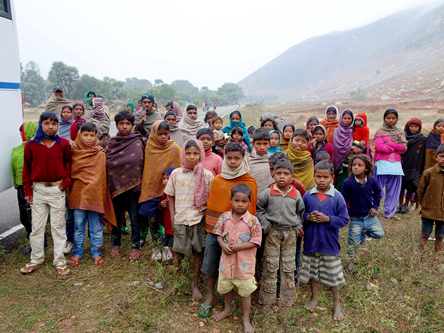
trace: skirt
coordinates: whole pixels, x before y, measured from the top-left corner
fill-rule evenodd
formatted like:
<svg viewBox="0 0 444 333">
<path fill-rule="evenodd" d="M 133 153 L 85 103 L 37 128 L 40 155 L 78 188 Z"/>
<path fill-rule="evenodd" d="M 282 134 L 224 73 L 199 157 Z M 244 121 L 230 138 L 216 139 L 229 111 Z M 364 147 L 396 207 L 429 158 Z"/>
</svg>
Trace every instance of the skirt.
<svg viewBox="0 0 444 333">
<path fill-rule="evenodd" d="M 331 255 L 321 255 L 319 252 L 308 255 L 303 255 L 303 259 L 302 264 L 300 275 L 300 282 L 306 283 L 310 280 L 316 281 L 320 281 L 324 284 L 330 287 L 337 287 L 346 283 L 345 282 L 340 257 Z"/>
</svg>

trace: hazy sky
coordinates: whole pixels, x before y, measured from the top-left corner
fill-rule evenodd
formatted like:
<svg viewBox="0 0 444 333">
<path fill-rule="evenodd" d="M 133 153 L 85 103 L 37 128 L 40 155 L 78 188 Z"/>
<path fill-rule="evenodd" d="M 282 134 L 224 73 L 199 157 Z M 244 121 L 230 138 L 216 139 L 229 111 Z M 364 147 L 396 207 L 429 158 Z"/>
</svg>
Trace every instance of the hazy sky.
<svg viewBox="0 0 444 333">
<path fill-rule="evenodd" d="M 186 79 L 198 87 L 207 86 L 212 90 L 226 82 L 238 82 L 292 46 L 312 36 L 359 27 L 404 9 L 423 4 L 427 0 L 385 0 L 361 1 L 351 0 L 321 1 L 283 0 L 265 1 L 227 0 L 220 2 L 197 0 L 153 0 L 149 1 L 85 0 L 66 1 L 44 0 L 16 0 L 15 5 L 21 61 L 24 65 L 32 59 L 38 63 L 45 79 L 53 61 L 62 61 L 69 65 L 77 67 L 81 75 L 88 74 L 101 79 L 106 76 L 122 80 L 128 77 L 144 78 L 149 80 L 160 79 L 167 83 L 177 79 Z"/>
</svg>

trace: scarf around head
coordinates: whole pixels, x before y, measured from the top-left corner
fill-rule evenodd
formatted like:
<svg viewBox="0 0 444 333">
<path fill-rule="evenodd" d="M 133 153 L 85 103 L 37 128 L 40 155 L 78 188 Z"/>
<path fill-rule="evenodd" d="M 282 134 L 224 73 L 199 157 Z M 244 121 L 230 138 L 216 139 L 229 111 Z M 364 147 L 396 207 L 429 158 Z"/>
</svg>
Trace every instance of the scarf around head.
<svg viewBox="0 0 444 333">
<path fill-rule="evenodd" d="M 353 143 L 353 121 L 351 125 L 347 126 L 344 125 L 343 120 L 344 113 L 350 110 L 344 110 L 341 114 L 339 121 L 339 127 L 335 130 L 333 138 L 334 158 L 334 170 L 337 170 L 349 154 Z"/>
<path fill-rule="evenodd" d="M 132 112 L 134 113 L 135 111 L 134 103 L 133 102 L 129 102 L 128 101 L 127 106 L 130 105 L 131 107 Z"/>
<path fill-rule="evenodd" d="M 158 137 L 158 129 L 163 120 L 159 120 L 154 123 L 146 145 L 142 179 L 141 192 L 139 203 L 144 202 L 159 197 L 163 194 L 164 188 L 162 180 L 162 174 L 168 167 L 179 168 L 181 164 L 180 148 L 174 141 L 168 140 L 165 142 L 161 142 Z"/>
<path fill-rule="evenodd" d="M 193 120 L 188 116 L 186 112 L 183 114 L 183 118 L 179 121 L 178 127 L 181 131 L 182 136 L 184 142 L 188 140 L 189 139 L 195 138 L 197 133 L 199 129 L 203 128 L 203 122 L 197 119 Z"/>
<path fill-rule="evenodd" d="M 327 134 L 327 140 L 329 143 L 333 143 L 333 139 L 334 131 L 338 128 L 339 122 L 337 118 L 338 118 L 338 110 L 336 106 L 332 105 L 328 107 L 327 106 L 325 113 L 325 119 L 321 120 L 319 123 L 325 127 Z M 327 111 L 329 107 L 334 107 L 336 110 L 336 118 L 334 119 L 328 119 L 327 116 Z"/>
<path fill-rule="evenodd" d="M 426 152 L 426 137 L 421 133 L 422 125 L 422 121 L 418 118 L 414 117 L 406 123 L 404 130 L 406 134 L 407 144 L 407 150 L 401 155 L 402 161 L 402 166 L 404 173 L 403 180 L 409 181 L 413 182 L 414 186 L 418 187 L 420 181 L 421 175 L 424 169 Z M 412 134 L 409 128 L 411 124 L 415 124 L 419 126 L 419 130 L 417 134 Z"/>
<path fill-rule="evenodd" d="M 93 101 L 92 100 L 88 98 L 88 95 L 91 93 L 93 93 L 96 98 L 97 96 L 97 94 L 92 90 L 88 91 L 85 95 L 84 98 L 87 103 L 92 106 L 93 105 Z"/>
<path fill-rule="evenodd" d="M 322 142 L 320 147 L 318 147 L 318 142 L 315 142 L 315 143 L 312 148 L 313 148 L 313 153 L 312 157 L 315 162 L 316 160 L 316 154 L 324 150 L 325 149 L 325 145 L 327 141 L 327 136 L 325 127 L 322 125 L 316 125 L 313 129 L 313 136 L 317 128 L 321 128 L 324 134 L 324 138 Z"/>
<path fill-rule="evenodd" d="M 235 110 L 230 113 L 230 125 L 223 128 L 222 129 L 223 132 L 229 135 L 231 134 L 231 130 L 236 126 L 237 126 L 243 129 L 244 134 L 243 136 L 243 140 L 247 146 L 248 150 L 247 149 L 248 153 L 252 153 L 251 152 L 250 138 L 246 127 L 242 120 L 242 114 L 237 110 Z M 239 122 L 233 121 L 232 122 L 231 117 L 234 112 L 239 113 L 240 117 L 240 121 Z"/>
<path fill-rule="evenodd" d="M 63 138 L 70 140 L 71 139 L 70 132 L 71 125 L 74 123 L 74 118 L 72 108 L 68 105 L 66 105 L 61 108 L 59 116 L 60 116 L 59 129 L 59 135 Z M 65 121 L 63 117 L 62 118 L 62 113 L 64 108 L 69 108 L 71 111 L 71 119 Z"/>
<path fill-rule="evenodd" d="M 353 135 L 353 139 L 360 142 L 362 141 L 365 143 L 364 146 L 367 146 L 370 135 L 370 131 L 368 127 L 367 121 L 367 117 L 365 113 L 359 113 L 361 114 L 357 114 L 353 122 L 353 127 L 354 131 Z M 362 121 L 363 125 L 359 126 L 359 127 L 355 125 L 356 118 Z"/>
<path fill-rule="evenodd" d="M 59 131 L 56 131 L 56 134 L 55 134 L 51 136 L 46 135 L 43 131 L 41 122 L 39 120 L 39 123 L 37 131 L 34 137 L 30 142 L 31 144 L 35 142 L 39 143 L 40 144 L 44 138 L 50 139 L 56 141 L 61 147 L 62 139 L 57 133 Z"/>
<path fill-rule="evenodd" d="M 192 205 L 200 210 L 202 206 L 206 205 L 209 195 L 207 186 L 205 180 L 205 172 L 203 166 L 203 162 L 205 159 L 205 152 L 202 143 L 198 139 L 190 138 L 184 142 L 181 154 L 182 156 L 182 172 L 185 173 L 191 172 L 195 173 L 196 177 L 196 181 L 195 185 L 193 201 Z M 194 141 L 198 147 L 200 156 L 199 162 L 195 166 L 191 166 L 186 159 L 186 155 L 185 148 L 188 141 Z"/>
<path fill-rule="evenodd" d="M 246 152 L 243 157 L 242 161 L 239 167 L 234 170 L 233 170 L 227 165 L 226 160 L 226 156 L 223 160 L 222 166 L 221 177 L 228 180 L 234 179 L 242 176 L 248 173 L 250 170 L 248 155 Z"/>
<path fill-rule="evenodd" d="M 51 111 L 55 113 L 57 113 L 60 109 L 61 107 L 65 105 L 69 105 L 70 102 L 66 99 L 63 97 L 58 96 L 53 93 L 48 100 L 46 104 L 45 109 L 47 111 Z"/>
<path fill-rule="evenodd" d="M 313 176 L 314 172 L 314 164 L 310 152 L 306 151 L 296 151 L 292 145 L 290 144 L 288 149 L 284 152 L 287 156 L 292 164 L 294 168 L 294 178 L 300 181 L 304 186 L 308 190 L 312 189 L 315 185 Z"/>
<path fill-rule="evenodd" d="M 402 129 L 397 127 L 396 124 L 393 126 L 388 126 L 383 120 L 383 124 L 382 127 L 378 129 L 375 133 L 375 138 L 379 137 L 390 136 L 393 142 L 396 143 L 401 143 L 406 144 L 407 142 L 405 135 L 405 133 Z M 336 152 L 335 150 L 335 154 L 336 156 Z"/>
<path fill-rule="evenodd" d="M 179 103 L 173 101 L 173 107 L 172 105 L 173 110 L 171 110 L 175 113 L 176 117 L 176 124 L 178 124 L 183 117 L 183 115 Z"/>
<path fill-rule="evenodd" d="M 282 152 L 285 150 L 281 148 L 280 149 L 280 144 L 282 139 L 281 136 L 280 132 L 276 130 L 273 130 L 269 131 L 270 136 L 273 133 L 277 133 L 279 137 L 279 142 L 277 146 L 275 147 L 270 147 L 267 152 L 270 154 L 273 154 L 277 152 Z M 287 144 L 288 146 L 288 143 Z"/>
</svg>

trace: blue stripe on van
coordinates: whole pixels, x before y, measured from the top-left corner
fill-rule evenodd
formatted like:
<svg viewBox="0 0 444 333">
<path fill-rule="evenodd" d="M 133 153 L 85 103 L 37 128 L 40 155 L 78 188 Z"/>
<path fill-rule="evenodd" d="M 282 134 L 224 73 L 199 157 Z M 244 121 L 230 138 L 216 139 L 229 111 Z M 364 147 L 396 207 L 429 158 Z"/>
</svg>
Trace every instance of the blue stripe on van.
<svg viewBox="0 0 444 333">
<path fill-rule="evenodd" d="M 0 89 L 14 89 L 12 90 L 20 89 L 20 83 L 6 82 L 0 82 Z"/>
</svg>

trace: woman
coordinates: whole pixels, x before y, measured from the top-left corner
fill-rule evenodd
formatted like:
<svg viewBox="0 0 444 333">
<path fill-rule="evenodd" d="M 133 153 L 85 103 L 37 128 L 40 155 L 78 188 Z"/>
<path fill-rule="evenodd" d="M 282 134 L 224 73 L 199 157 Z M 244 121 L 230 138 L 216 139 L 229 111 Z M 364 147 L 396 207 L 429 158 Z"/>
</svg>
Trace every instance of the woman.
<svg viewBox="0 0 444 333">
<path fill-rule="evenodd" d="M 74 123 L 73 114 L 73 110 L 70 105 L 64 105 L 60 111 L 59 135 L 60 136 L 68 140 L 71 140 L 70 133 L 70 128 L 73 123 Z"/>
<path fill-rule="evenodd" d="M 352 147 L 353 143 L 353 114 L 350 110 L 346 110 L 342 112 L 342 113 L 340 118 L 338 122 L 339 124 L 338 128 L 334 131 L 333 139 L 334 159 L 334 168 L 336 175 L 336 179 L 335 186 L 338 191 L 341 191 L 343 182 L 348 176 L 348 157 Z"/>
<path fill-rule="evenodd" d="M 338 110 L 336 106 L 332 105 L 328 107 L 327 106 L 325 113 L 325 119 L 320 122 L 320 124 L 324 126 L 327 132 L 327 141 L 331 143 L 333 142 L 333 135 L 334 131 L 338 128 L 339 122 L 337 119 L 338 114 Z"/>
<path fill-rule="evenodd" d="M 177 125 L 177 122 L 176 113 L 171 110 L 168 110 L 164 115 L 164 120 L 169 124 L 170 132 L 170 139 L 175 142 L 180 147 L 182 147 L 183 143 L 183 138 L 180 130 Z"/>
<path fill-rule="evenodd" d="M 222 130 L 225 134 L 230 135 L 232 130 L 235 126 L 239 126 L 243 131 L 243 140 L 247 146 L 248 148 L 248 153 L 251 153 L 251 148 L 249 135 L 247 129 L 245 125 L 242 121 L 242 117 L 241 113 L 237 110 L 235 110 L 230 113 L 230 125 L 223 128 L 222 129 Z"/>
</svg>

